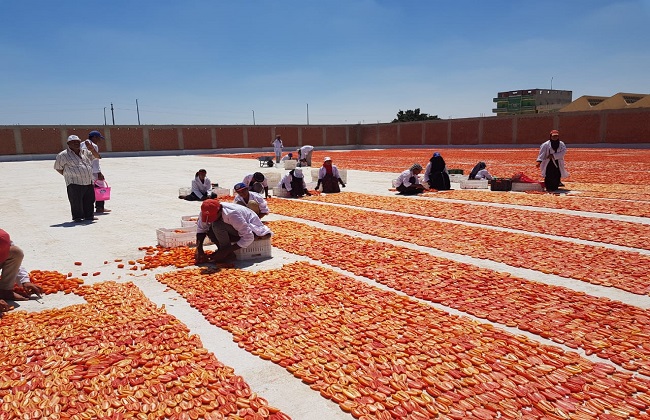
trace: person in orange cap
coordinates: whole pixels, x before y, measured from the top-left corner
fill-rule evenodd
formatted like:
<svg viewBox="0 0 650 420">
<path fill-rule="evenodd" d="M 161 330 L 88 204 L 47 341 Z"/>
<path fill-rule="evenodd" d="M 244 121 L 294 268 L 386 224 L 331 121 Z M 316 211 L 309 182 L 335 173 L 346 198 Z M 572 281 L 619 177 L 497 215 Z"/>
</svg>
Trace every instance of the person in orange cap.
<svg viewBox="0 0 650 420">
<path fill-rule="evenodd" d="M 567 178 L 569 174 L 565 167 L 565 157 L 567 150 L 565 143 L 559 140 L 559 130 L 552 130 L 549 135 L 549 140 L 545 142 L 541 145 L 538 157 L 535 165 L 541 170 L 541 175 L 544 179 L 545 187 L 547 191 L 557 191 L 561 183 L 561 178 Z"/>
<path fill-rule="evenodd" d="M 234 203 L 222 203 L 216 199 L 208 199 L 203 202 L 197 223 L 197 234 L 196 238 L 197 248 L 195 257 L 196 263 L 206 262 L 207 258 L 203 248 L 203 243 L 207 235 L 219 249 L 210 256 L 216 262 L 222 262 L 234 258 L 234 252 L 239 249 L 245 248 L 251 245 L 256 237 L 265 237 L 273 235 L 271 231 L 250 208 Z"/>
<path fill-rule="evenodd" d="M 34 294 L 39 296 L 43 293 L 40 287 L 32 283 L 26 270 L 21 266 L 24 256 L 23 251 L 11 241 L 10 235 L 5 231 L 0 228 L 0 312 L 5 312 L 13 309 L 5 300 L 22 301 L 29 300 L 30 296 Z M 20 285 L 24 291 L 20 293 L 13 290 L 16 284 Z"/>
</svg>

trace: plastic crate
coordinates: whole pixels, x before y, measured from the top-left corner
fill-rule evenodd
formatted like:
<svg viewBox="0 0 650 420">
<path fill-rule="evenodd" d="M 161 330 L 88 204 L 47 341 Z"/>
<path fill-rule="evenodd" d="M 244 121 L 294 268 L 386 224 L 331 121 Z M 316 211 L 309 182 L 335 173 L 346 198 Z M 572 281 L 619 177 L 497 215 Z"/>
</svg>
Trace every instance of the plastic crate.
<svg viewBox="0 0 650 420">
<path fill-rule="evenodd" d="M 464 170 L 462 169 L 448 169 L 448 174 L 450 175 L 454 174 L 455 175 L 462 175 L 464 174 Z"/>
<path fill-rule="evenodd" d="M 463 189 L 487 189 L 488 187 L 488 180 L 465 180 L 460 182 L 460 188 Z"/>
<path fill-rule="evenodd" d="M 296 168 L 297 162 L 296 160 L 286 160 L 288 161 L 284 161 L 284 169 L 287 170 L 292 170 Z"/>
<path fill-rule="evenodd" d="M 468 176 L 463 174 L 453 174 L 451 173 L 449 174 L 450 182 L 459 183 L 463 181 L 468 179 Z"/>
<path fill-rule="evenodd" d="M 198 219 L 199 215 L 192 215 L 188 216 L 182 216 L 181 219 L 181 226 L 184 227 L 189 227 L 196 226 L 197 224 Z"/>
<path fill-rule="evenodd" d="M 279 183 L 281 179 L 281 174 L 277 172 L 264 172 L 263 175 L 264 175 L 268 185 L 270 186 L 279 184 Z"/>
<path fill-rule="evenodd" d="M 290 192 L 283 188 L 279 187 L 273 189 L 273 196 L 276 197 L 288 198 L 291 197 Z"/>
<path fill-rule="evenodd" d="M 250 245 L 248 247 L 236 250 L 235 253 L 237 260 L 248 260 L 258 258 L 267 258 L 272 256 L 272 251 L 271 238 L 269 237 L 267 238 L 258 238 Z"/>
<path fill-rule="evenodd" d="M 179 196 L 185 197 L 186 196 L 191 194 L 192 193 L 192 189 L 189 187 L 182 187 L 180 188 L 179 189 Z"/>
<path fill-rule="evenodd" d="M 510 191 L 512 188 L 512 183 L 511 179 L 507 178 L 494 178 L 490 184 L 490 187 L 491 191 Z"/>
<path fill-rule="evenodd" d="M 512 186 L 510 190 L 519 192 L 530 191 L 544 191 L 544 189 L 541 183 L 536 182 L 532 183 L 516 182 L 512 182 Z"/>
<path fill-rule="evenodd" d="M 166 228 L 158 228 L 156 231 L 157 235 L 158 245 L 164 247 L 169 248 L 183 246 L 196 246 L 196 225 L 193 226 L 168 229 Z"/>
</svg>

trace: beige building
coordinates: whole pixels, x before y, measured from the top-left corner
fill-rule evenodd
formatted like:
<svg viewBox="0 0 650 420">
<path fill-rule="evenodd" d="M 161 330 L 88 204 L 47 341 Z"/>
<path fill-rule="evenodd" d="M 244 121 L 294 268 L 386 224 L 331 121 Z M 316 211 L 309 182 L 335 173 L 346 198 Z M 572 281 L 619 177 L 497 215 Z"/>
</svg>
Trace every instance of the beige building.
<svg viewBox="0 0 650 420">
<path fill-rule="evenodd" d="M 615 109 L 639 108 L 650 107 L 650 95 L 646 94 L 630 93 L 618 93 L 610 97 L 594 96 L 585 95 L 579 98 L 559 110 L 559 112 L 592 111 Z"/>
</svg>

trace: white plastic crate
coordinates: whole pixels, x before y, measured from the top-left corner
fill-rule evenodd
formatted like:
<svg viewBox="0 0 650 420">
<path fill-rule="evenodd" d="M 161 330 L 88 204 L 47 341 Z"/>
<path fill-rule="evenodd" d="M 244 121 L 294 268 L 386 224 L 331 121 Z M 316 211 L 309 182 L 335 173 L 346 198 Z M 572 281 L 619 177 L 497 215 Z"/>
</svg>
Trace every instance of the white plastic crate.
<svg viewBox="0 0 650 420">
<path fill-rule="evenodd" d="M 460 182 L 460 188 L 463 189 L 487 189 L 488 187 L 488 180 L 465 180 Z"/>
<path fill-rule="evenodd" d="M 537 182 L 533 183 L 517 182 L 512 182 L 512 187 L 511 191 L 523 192 L 524 191 L 542 191 L 544 190 L 541 184 Z"/>
<path fill-rule="evenodd" d="M 248 260 L 258 258 L 267 258 L 272 256 L 272 252 L 271 237 L 267 238 L 261 238 L 257 239 L 248 247 L 236 250 L 235 253 L 237 260 Z"/>
<path fill-rule="evenodd" d="M 274 197 L 278 197 L 289 198 L 290 196 L 290 192 L 285 189 L 280 187 L 276 187 L 273 191 L 273 195 Z"/>
<path fill-rule="evenodd" d="M 182 216 L 181 219 L 181 226 L 184 227 L 189 227 L 194 226 L 194 228 L 197 224 L 198 219 L 199 215 L 191 215 L 189 216 Z"/>
<path fill-rule="evenodd" d="M 291 170 L 296 168 L 297 162 L 296 160 L 286 160 L 288 161 L 284 161 L 284 169 L 287 170 Z"/>
<path fill-rule="evenodd" d="M 281 173 L 275 172 L 266 172 L 264 173 L 263 173 L 267 181 L 267 185 L 268 184 L 270 188 L 271 186 L 279 184 L 279 183 L 281 179 Z"/>
<path fill-rule="evenodd" d="M 449 174 L 450 182 L 459 183 L 462 181 L 467 180 L 468 180 L 468 175 L 460 174 Z"/>
<path fill-rule="evenodd" d="M 158 228 L 156 231 L 157 235 L 158 245 L 164 247 L 169 248 L 183 246 L 196 246 L 196 225 L 188 227 L 182 227 L 169 229 L 165 228 Z"/>
<path fill-rule="evenodd" d="M 212 189 L 212 190 L 216 195 L 217 193 L 217 197 L 229 196 L 233 195 L 231 194 L 231 190 L 226 188 L 217 187 Z"/>
<path fill-rule="evenodd" d="M 186 196 L 192 193 L 192 191 L 190 187 L 183 187 L 179 188 L 179 196 L 185 197 Z"/>
</svg>

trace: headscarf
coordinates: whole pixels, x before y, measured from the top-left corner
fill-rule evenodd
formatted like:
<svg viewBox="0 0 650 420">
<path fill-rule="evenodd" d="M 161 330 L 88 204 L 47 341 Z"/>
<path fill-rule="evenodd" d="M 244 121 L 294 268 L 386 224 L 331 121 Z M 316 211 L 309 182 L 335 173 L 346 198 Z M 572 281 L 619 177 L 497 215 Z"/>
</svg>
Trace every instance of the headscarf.
<svg viewBox="0 0 650 420">
<path fill-rule="evenodd" d="M 550 133 L 549 138 L 551 146 L 556 153 L 558 149 L 560 144 L 559 135 L 559 131 L 555 130 L 552 130 Z M 551 137 L 554 135 L 556 135 L 558 136 L 557 140 L 555 140 Z"/>
<path fill-rule="evenodd" d="M 474 180 L 479 171 L 486 168 L 486 166 L 485 162 L 478 162 L 474 167 L 471 172 L 468 179 L 472 180 L 473 178 Z"/>
<path fill-rule="evenodd" d="M 439 173 L 443 172 L 446 166 L 445 162 L 440 153 L 436 152 L 435 152 L 430 160 L 431 166 L 431 173 Z"/>
</svg>

